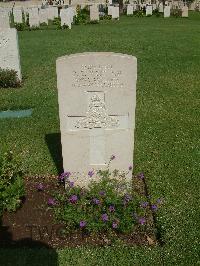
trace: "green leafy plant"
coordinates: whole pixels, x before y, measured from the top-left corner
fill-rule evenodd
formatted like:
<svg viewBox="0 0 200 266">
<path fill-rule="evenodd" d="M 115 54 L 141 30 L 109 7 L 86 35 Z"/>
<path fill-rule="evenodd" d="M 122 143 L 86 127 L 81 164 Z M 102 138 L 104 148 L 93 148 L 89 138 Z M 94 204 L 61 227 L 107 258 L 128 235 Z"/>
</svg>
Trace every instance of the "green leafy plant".
<svg viewBox="0 0 200 266">
<path fill-rule="evenodd" d="M 171 16 L 177 18 L 182 16 L 182 11 L 179 9 L 173 9 L 171 12 Z"/>
<path fill-rule="evenodd" d="M 60 177 L 60 182 L 65 182 L 66 189 L 64 193 L 60 194 L 56 194 L 48 200 L 48 205 L 54 209 L 56 219 L 60 222 L 65 223 L 67 232 L 71 233 L 77 230 L 85 230 L 90 233 L 103 233 L 107 232 L 132 233 L 136 225 L 144 226 L 148 224 L 147 221 L 149 216 L 148 214 L 151 208 L 148 202 L 145 201 L 145 196 L 141 195 L 132 189 L 132 185 L 131 182 L 127 182 L 126 175 L 133 171 L 131 166 L 127 172 L 127 173 L 116 170 L 111 172 L 109 169 L 96 171 L 92 170 L 88 172 L 88 179 L 94 175 L 96 181 L 91 181 L 91 182 L 88 188 L 82 188 L 73 184 L 75 183 L 71 181 L 72 176 L 70 172 L 63 173 Z M 145 176 L 140 174 L 139 178 L 144 177 Z M 154 208 L 158 208 L 156 204 Z"/>
<path fill-rule="evenodd" d="M 17 31 L 21 31 L 25 30 L 25 24 L 23 23 L 15 23 L 14 25 L 17 30 Z"/>
<path fill-rule="evenodd" d="M 21 85 L 20 81 L 17 75 L 17 72 L 15 70 L 5 69 L 1 69 L 0 67 L 0 88 L 11 88 L 9 87 L 13 88 L 20 87 Z"/>
<path fill-rule="evenodd" d="M 3 211 L 6 210 L 10 211 L 14 211 L 19 207 L 21 203 L 21 199 L 25 194 L 24 186 L 23 181 L 23 173 L 19 166 L 19 165 L 15 159 L 14 160 L 13 153 L 10 151 L 3 155 L 0 161 L 0 215 L 2 215 Z"/>
<path fill-rule="evenodd" d="M 136 10 L 138 11 L 134 11 L 133 14 L 135 17 L 144 17 L 144 14 L 142 10 Z"/>
</svg>

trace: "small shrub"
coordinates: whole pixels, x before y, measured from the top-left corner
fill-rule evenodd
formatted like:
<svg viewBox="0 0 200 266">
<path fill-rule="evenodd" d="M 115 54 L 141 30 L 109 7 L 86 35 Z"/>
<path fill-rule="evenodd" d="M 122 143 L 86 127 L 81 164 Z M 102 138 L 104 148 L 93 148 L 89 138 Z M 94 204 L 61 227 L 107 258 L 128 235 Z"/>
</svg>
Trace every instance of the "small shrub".
<svg viewBox="0 0 200 266">
<path fill-rule="evenodd" d="M 65 24 L 62 26 L 60 27 L 63 29 L 69 29 L 69 26 Z"/>
<path fill-rule="evenodd" d="M 134 11 L 133 14 L 135 17 L 144 17 L 144 14 L 142 10 L 136 10 L 138 11 Z"/>
<path fill-rule="evenodd" d="M 132 233 L 136 225 L 140 225 L 142 226 L 147 225 L 150 210 L 157 210 L 157 204 L 152 205 L 145 201 L 145 196 L 137 193 L 133 191 L 131 182 L 129 183 L 125 179 L 126 173 L 115 170 L 111 172 L 107 169 L 95 172 L 94 170 L 88 171 L 88 178 L 96 174 L 100 181 L 92 181 L 87 189 L 74 186 L 74 183 L 70 179 L 71 174 L 69 172 L 63 173 L 60 177 L 60 182 L 65 181 L 66 189 L 63 193 L 52 195 L 53 197 L 48 200 L 48 206 L 52 207 L 58 221 L 64 223 L 69 234 L 79 230 L 83 230 L 89 233 L 110 233 L 114 232 L 125 233 Z M 144 178 L 143 174 L 138 178 Z M 130 166 L 128 171 L 132 171 Z"/>
<path fill-rule="evenodd" d="M 0 87 L 3 88 L 13 88 L 20 87 L 21 85 L 20 80 L 18 79 L 17 72 L 15 70 L 5 69 L 1 69 L 0 67 Z"/>
<path fill-rule="evenodd" d="M 161 13 L 160 13 L 158 8 L 157 7 L 154 11 L 153 9 L 153 15 L 155 15 L 157 17 L 161 17 Z"/>
<path fill-rule="evenodd" d="M 25 30 L 25 24 L 23 23 L 15 23 L 14 25 L 17 30 L 17 31 L 21 31 Z"/>
<path fill-rule="evenodd" d="M 173 9 L 171 12 L 171 16 L 176 18 L 181 17 L 182 17 L 182 11 L 179 9 Z"/>
<path fill-rule="evenodd" d="M 1 216 L 4 210 L 13 211 L 14 211 L 19 207 L 21 203 L 21 199 L 25 194 L 24 186 L 23 181 L 23 172 L 20 170 L 19 165 L 17 162 L 13 157 L 13 153 L 11 152 L 6 152 L 2 157 L 0 161 L 0 216 Z"/>
<path fill-rule="evenodd" d="M 45 22 L 43 22 L 39 24 L 41 25 L 39 26 L 47 26 L 49 25 Z"/>
</svg>

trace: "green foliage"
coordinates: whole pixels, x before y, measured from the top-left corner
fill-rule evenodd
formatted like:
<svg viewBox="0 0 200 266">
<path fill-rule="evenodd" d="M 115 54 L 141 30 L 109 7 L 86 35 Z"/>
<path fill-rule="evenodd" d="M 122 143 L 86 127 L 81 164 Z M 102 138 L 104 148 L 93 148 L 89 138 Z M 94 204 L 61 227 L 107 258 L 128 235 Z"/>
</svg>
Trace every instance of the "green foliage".
<svg viewBox="0 0 200 266">
<path fill-rule="evenodd" d="M 144 17 L 144 14 L 142 10 L 136 10 L 138 11 L 134 11 L 133 14 L 135 17 Z"/>
<path fill-rule="evenodd" d="M 21 84 L 19 78 L 18 80 L 17 72 L 15 70 L 5 69 L 1 69 L 0 67 L 0 88 L 13 88 L 20 87 Z"/>
<path fill-rule="evenodd" d="M 45 27 L 49 25 L 45 22 L 43 22 L 39 24 L 41 25 L 39 26 L 45 26 Z"/>
<path fill-rule="evenodd" d="M 181 17 L 182 17 L 182 11 L 179 9 L 175 9 L 171 10 L 171 16 L 176 18 Z"/>
<path fill-rule="evenodd" d="M 25 30 L 26 25 L 23 23 L 15 23 L 14 25 L 17 30 L 17 31 L 21 31 Z"/>
<path fill-rule="evenodd" d="M 74 24 L 77 25 L 83 24 L 87 24 L 88 21 L 89 23 L 89 13 L 87 9 L 88 8 L 83 8 L 85 9 L 78 9 L 77 12 L 77 16 L 74 17 Z"/>
<path fill-rule="evenodd" d="M 144 219 L 146 224 L 146 217 L 149 211 L 149 208 L 142 208 L 140 205 L 141 200 L 144 200 L 145 198 L 133 191 L 131 184 L 125 179 L 126 173 L 121 174 L 117 171 L 110 172 L 108 169 L 103 171 L 98 171 L 96 174 L 98 182 L 96 181 L 91 182 L 88 189 L 84 189 L 74 185 L 67 177 L 65 193 L 61 194 L 55 195 L 55 199 L 59 203 L 54 205 L 55 215 L 58 221 L 66 224 L 66 229 L 71 233 L 80 228 L 92 233 L 107 232 L 111 232 L 112 230 L 123 233 L 128 233 L 133 232 L 135 225 L 139 223 L 140 219 Z"/>
<path fill-rule="evenodd" d="M 161 17 L 161 13 L 160 13 L 158 8 L 155 9 L 155 11 L 154 9 L 152 14 L 156 16 L 157 17 Z"/>
<path fill-rule="evenodd" d="M 4 210 L 13 211 L 15 211 L 20 205 L 21 201 L 21 197 L 23 197 L 25 193 L 24 189 L 23 178 L 22 179 L 23 174 L 17 162 L 13 157 L 13 153 L 11 151 L 6 153 L 0 159 L 0 216 Z"/>
</svg>

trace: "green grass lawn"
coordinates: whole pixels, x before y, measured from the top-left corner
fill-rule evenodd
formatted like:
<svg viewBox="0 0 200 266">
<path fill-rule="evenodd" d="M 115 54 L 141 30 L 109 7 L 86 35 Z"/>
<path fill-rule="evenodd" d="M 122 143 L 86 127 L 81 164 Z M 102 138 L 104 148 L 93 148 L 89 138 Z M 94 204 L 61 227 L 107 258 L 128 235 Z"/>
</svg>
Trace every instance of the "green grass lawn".
<svg viewBox="0 0 200 266">
<path fill-rule="evenodd" d="M 157 215 L 157 227 L 161 236 L 162 244 L 155 247 L 138 247 L 130 248 L 122 247 L 65 249 L 56 251 L 14 250 L 0 250 L 0 265 L 56 265 L 56 260 L 61 265 L 182 265 L 200 265 L 200 218 L 199 211 L 200 179 L 199 175 L 200 165 L 200 128 L 199 124 L 200 88 L 200 13 L 189 12 L 189 19 L 173 18 L 166 19 L 153 17 L 145 18 L 122 17 L 119 21 L 109 22 L 97 25 L 75 26 L 71 30 L 44 30 L 19 32 L 19 38 L 22 72 L 24 79 L 24 84 L 22 88 L 13 90 L 5 89 L 0 89 L 0 110 L 34 108 L 33 116 L 29 118 L 0 120 L 0 146 L 1 152 L 11 148 L 20 157 L 29 175 L 57 174 L 57 169 L 48 147 L 46 139 L 55 140 L 52 149 L 55 155 L 58 143 L 52 136 L 59 132 L 59 123 L 55 65 L 56 59 L 62 55 L 93 51 L 109 51 L 133 55 L 138 58 L 138 72 L 136 122 L 134 159 L 135 171 L 144 171 L 147 177 L 148 187 L 153 199 L 161 196 L 165 198 L 165 205 Z"/>
</svg>

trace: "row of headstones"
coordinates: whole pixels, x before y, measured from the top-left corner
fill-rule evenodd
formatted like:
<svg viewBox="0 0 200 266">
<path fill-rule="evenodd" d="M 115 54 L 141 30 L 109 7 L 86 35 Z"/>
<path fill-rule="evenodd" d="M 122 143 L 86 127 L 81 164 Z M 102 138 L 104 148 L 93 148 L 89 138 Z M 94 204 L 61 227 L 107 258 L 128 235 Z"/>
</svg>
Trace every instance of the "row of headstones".
<svg viewBox="0 0 200 266">
<path fill-rule="evenodd" d="M 164 13 L 164 17 L 170 17 L 170 10 L 174 8 L 169 5 L 162 6 L 164 5 L 161 2 L 159 5 L 155 4 L 149 5 L 150 4 L 146 5 L 143 4 L 142 7 L 143 8 L 145 7 L 146 12 L 146 16 L 150 16 L 152 15 L 154 10 L 158 9 L 159 11 L 159 13 Z M 127 15 L 133 15 L 133 12 L 139 10 L 141 7 L 137 5 L 127 5 Z M 183 6 L 181 9 L 182 13 L 182 17 L 188 17 L 188 8 L 187 6 Z"/>
<path fill-rule="evenodd" d="M 32 7 L 34 8 L 20 9 L 22 8 L 4 9 L 0 9 L 0 27 L 3 28 L 10 28 L 10 15 L 13 14 L 14 22 L 15 23 L 23 23 L 23 13 L 26 21 L 27 17 L 29 17 L 29 23 L 30 27 L 39 27 L 41 23 L 46 23 L 47 25 L 49 20 L 53 20 L 59 16 L 57 7 L 52 7 L 44 8 Z M 61 21 L 61 26 L 65 24 L 69 26 L 70 29 L 71 27 L 71 23 L 73 22 L 73 18 L 76 14 L 76 9 L 71 7 L 66 9 L 61 9 L 60 13 Z"/>
</svg>

